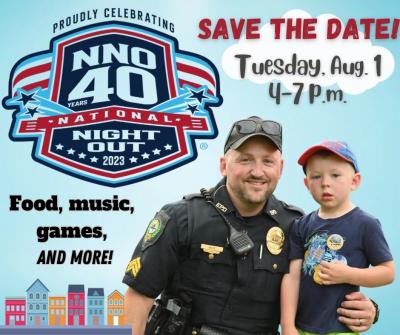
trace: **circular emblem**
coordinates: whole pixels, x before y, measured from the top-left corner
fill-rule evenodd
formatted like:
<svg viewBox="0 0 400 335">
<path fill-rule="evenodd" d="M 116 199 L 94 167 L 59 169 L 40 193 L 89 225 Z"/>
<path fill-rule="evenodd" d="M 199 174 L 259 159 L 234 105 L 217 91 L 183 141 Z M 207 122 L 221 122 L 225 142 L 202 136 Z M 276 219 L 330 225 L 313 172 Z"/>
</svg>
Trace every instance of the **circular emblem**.
<svg viewBox="0 0 400 335">
<path fill-rule="evenodd" d="M 328 248 L 335 251 L 340 249 L 343 247 L 344 243 L 344 239 L 341 235 L 337 234 L 331 234 L 327 239 L 327 244 Z"/>
<path fill-rule="evenodd" d="M 282 229 L 278 227 L 273 227 L 268 230 L 266 237 L 266 244 L 267 248 L 271 254 L 276 255 L 280 254 L 282 250 L 284 243 L 285 238 L 284 233 Z"/>
<path fill-rule="evenodd" d="M 157 219 L 153 219 L 150 223 L 147 229 L 145 234 L 144 241 L 147 242 L 153 239 L 154 237 L 158 235 L 158 234 L 161 230 L 161 224 L 160 220 Z"/>
</svg>

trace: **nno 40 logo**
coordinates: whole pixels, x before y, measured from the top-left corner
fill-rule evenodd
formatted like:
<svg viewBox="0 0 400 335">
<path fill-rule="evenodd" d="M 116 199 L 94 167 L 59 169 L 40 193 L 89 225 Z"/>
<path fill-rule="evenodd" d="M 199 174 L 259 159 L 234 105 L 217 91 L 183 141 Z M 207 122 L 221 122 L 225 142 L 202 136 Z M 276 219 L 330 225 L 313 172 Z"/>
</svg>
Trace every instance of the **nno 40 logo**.
<svg viewBox="0 0 400 335">
<path fill-rule="evenodd" d="M 12 70 L 9 82 L 9 95 L 2 101 L 5 108 L 15 110 L 9 138 L 16 141 L 35 141 L 31 157 L 39 162 L 68 174 L 96 183 L 114 187 L 133 183 L 165 172 L 194 160 L 198 156 L 194 140 L 200 138 L 216 138 L 217 130 L 210 106 L 217 106 L 221 104 L 218 73 L 214 65 L 206 59 L 196 54 L 180 51 L 176 40 L 165 34 L 139 26 L 120 22 L 110 22 L 81 28 L 55 38 L 51 41 L 49 50 L 28 56 L 20 60 Z"/>
</svg>

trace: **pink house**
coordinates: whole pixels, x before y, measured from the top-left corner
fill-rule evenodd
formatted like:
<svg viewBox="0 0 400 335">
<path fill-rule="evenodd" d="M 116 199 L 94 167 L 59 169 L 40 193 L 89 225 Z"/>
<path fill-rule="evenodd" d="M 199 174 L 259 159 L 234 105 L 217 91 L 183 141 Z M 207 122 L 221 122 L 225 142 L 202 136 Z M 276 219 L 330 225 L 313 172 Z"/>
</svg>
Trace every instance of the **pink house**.
<svg viewBox="0 0 400 335">
<path fill-rule="evenodd" d="M 25 298 L 6 298 L 5 301 L 5 325 L 8 326 L 25 326 L 26 324 L 26 302 Z"/>
<path fill-rule="evenodd" d="M 69 285 L 68 288 L 68 326 L 85 326 L 85 296 L 84 285 Z"/>
</svg>

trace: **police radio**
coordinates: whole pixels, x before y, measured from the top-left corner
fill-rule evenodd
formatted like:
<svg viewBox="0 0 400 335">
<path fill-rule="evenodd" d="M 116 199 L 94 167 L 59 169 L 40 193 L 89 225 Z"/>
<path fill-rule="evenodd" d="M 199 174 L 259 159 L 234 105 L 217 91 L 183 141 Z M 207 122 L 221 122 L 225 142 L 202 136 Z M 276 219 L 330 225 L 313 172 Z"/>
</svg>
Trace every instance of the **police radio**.
<svg viewBox="0 0 400 335">
<path fill-rule="evenodd" d="M 239 256 L 245 255 L 254 248 L 254 244 L 250 237 L 248 236 L 247 231 L 239 231 L 235 229 L 226 217 L 222 212 L 220 208 L 213 202 L 211 195 L 207 189 L 203 188 L 200 191 L 202 195 L 205 199 L 207 203 L 208 203 L 214 207 L 218 213 L 222 218 L 225 223 L 229 229 L 230 235 L 228 239 L 231 247 L 235 254 Z"/>
</svg>

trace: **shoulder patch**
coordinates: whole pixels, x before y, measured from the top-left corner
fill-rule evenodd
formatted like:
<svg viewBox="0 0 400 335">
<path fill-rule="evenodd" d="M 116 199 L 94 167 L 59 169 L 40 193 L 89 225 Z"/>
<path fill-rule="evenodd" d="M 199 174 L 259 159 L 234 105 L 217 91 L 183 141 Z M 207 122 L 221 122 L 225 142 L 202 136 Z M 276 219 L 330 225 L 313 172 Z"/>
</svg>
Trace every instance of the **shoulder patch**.
<svg viewBox="0 0 400 335">
<path fill-rule="evenodd" d="M 296 206 L 290 204 L 286 204 L 288 203 L 282 201 L 283 206 L 287 209 L 293 211 L 294 211 L 301 214 L 302 216 L 305 215 L 305 212 L 300 208 Z"/>
<path fill-rule="evenodd" d="M 169 222 L 170 216 L 162 210 L 160 210 L 150 222 L 146 230 L 142 243 L 142 251 L 157 242 L 158 238 L 159 239 L 163 232 L 167 223 Z"/>
</svg>

